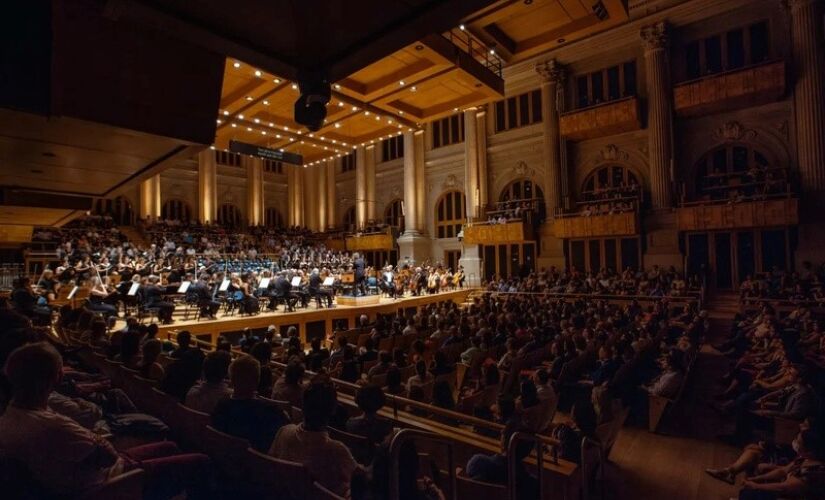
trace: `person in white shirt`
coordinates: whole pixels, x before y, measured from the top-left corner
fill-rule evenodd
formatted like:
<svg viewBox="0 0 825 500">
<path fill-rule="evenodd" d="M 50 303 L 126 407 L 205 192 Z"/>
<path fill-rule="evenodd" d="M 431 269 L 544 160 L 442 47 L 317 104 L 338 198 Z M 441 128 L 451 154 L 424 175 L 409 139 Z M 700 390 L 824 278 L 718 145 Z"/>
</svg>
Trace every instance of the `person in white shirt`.
<svg viewBox="0 0 825 500">
<path fill-rule="evenodd" d="M 222 399 L 232 395 L 232 390 L 226 382 L 226 378 L 231 359 L 229 353 L 225 351 L 213 351 L 206 356 L 203 363 L 203 369 L 204 379 L 190 389 L 186 395 L 185 406 L 201 412 L 211 414 L 218 402 Z"/>
</svg>

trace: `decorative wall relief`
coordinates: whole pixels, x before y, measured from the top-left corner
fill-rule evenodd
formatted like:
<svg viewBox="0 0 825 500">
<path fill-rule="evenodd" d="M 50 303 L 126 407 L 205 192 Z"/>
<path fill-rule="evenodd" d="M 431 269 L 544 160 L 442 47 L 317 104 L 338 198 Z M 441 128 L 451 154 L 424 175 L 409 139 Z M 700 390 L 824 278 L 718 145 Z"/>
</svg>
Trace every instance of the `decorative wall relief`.
<svg viewBox="0 0 825 500">
<path fill-rule="evenodd" d="M 459 186 L 459 183 L 455 174 L 449 174 L 445 179 L 442 184 L 442 188 L 445 190 L 453 189 Z"/>
<path fill-rule="evenodd" d="M 737 121 L 729 121 L 713 131 L 711 136 L 717 141 L 727 142 L 748 141 L 755 139 L 757 135 L 756 130 L 748 129 L 739 122 Z"/>
</svg>

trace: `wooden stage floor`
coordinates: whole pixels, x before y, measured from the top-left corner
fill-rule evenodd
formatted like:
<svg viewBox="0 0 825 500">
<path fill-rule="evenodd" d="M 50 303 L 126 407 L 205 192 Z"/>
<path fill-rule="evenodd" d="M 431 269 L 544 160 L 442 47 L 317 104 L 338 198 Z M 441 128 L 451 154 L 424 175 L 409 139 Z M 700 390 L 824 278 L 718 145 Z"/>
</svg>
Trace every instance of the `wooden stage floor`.
<svg viewBox="0 0 825 500">
<path fill-rule="evenodd" d="M 160 325 L 158 338 L 167 338 L 167 334 L 174 334 L 183 330 L 187 330 L 200 339 L 216 343 L 217 337 L 222 334 L 236 334 L 246 328 L 255 330 L 264 329 L 271 325 L 277 326 L 282 333 L 288 325 L 298 327 L 302 338 L 307 339 L 307 332 L 314 336 L 322 328 L 327 332 L 331 332 L 335 325 L 345 322 L 347 328 L 355 327 L 357 319 L 361 314 L 367 314 L 372 322 L 377 314 L 393 314 L 400 308 L 414 308 L 433 303 L 448 301 L 462 303 L 474 289 L 466 288 L 458 290 L 443 292 L 431 295 L 409 296 L 399 299 L 381 298 L 378 304 L 357 306 L 337 305 L 330 309 L 325 308 L 317 309 L 314 299 L 310 301 L 309 307 L 305 309 L 298 309 L 294 312 L 284 312 L 282 305 L 277 312 L 264 312 L 254 315 L 242 315 L 237 312 L 233 315 L 224 315 L 220 311 L 217 319 L 183 320 L 183 306 L 179 306 L 175 314 L 175 322 L 169 325 Z M 195 311 L 191 310 L 189 315 L 194 317 Z"/>
</svg>

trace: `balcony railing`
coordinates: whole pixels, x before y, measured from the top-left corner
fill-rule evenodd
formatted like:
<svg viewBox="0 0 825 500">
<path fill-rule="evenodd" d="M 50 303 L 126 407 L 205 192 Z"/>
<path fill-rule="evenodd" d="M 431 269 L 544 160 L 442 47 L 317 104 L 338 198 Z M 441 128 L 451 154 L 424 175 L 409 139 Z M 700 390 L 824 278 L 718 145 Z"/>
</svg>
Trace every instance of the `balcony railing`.
<svg viewBox="0 0 825 500">
<path fill-rule="evenodd" d="M 581 238 L 611 236 L 626 236 L 639 234 L 639 221 L 638 210 L 628 210 L 623 212 L 594 215 L 587 215 L 581 212 L 558 215 L 553 220 L 554 235 L 558 238 Z"/>
<path fill-rule="evenodd" d="M 466 225 L 463 229 L 463 240 L 465 244 L 472 245 L 490 245 L 514 243 L 520 243 L 529 240 L 526 238 L 528 231 L 523 221 L 517 220 L 504 223 L 474 223 Z"/>
<path fill-rule="evenodd" d="M 571 140 L 583 140 L 637 130 L 641 128 L 641 124 L 638 98 L 634 96 L 604 103 L 593 106 L 564 113 L 561 115 L 559 124 L 561 136 Z"/>
<path fill-rule="evenodd" d="M 784 95 L 786 88 L 786 73 L 784 61 L 773 61 L 708 76 L 675 85 L 673 89 L 675 112 L 681 116 L 692 116 L 756 105 L 777 100 Z"/>
<path fill-rule="evenodd" d="M 791 226 L 798 224 L 798 199 L 789 194 L 772 197 L 755 197 L 724 201 L 684 203 L 677 211 L 677 223 L 679 231 L 698 231 L 764 227 Z"/>
</svg>

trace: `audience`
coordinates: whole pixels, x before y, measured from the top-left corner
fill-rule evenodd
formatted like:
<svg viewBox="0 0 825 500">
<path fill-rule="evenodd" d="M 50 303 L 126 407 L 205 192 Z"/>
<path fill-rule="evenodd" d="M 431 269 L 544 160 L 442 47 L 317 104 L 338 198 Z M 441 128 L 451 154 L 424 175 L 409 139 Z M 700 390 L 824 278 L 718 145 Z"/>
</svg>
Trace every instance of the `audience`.
<svg viewBox="0 0 825 500">
<path fill-rule="evenodd" d="M 232 395 L 232 390 L 227 383 L 226 379 L 231 361 L 231 355 L 225 351 L 216 350 L 206 355 L 203 364 L 203 379 L 190 389 L 187 393 L 184 404 L 190 408 L 211 415 L 219 401 Z"/>
</svg>

